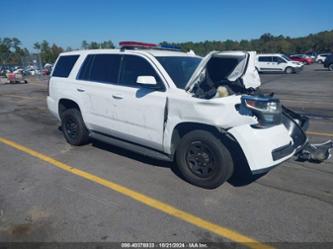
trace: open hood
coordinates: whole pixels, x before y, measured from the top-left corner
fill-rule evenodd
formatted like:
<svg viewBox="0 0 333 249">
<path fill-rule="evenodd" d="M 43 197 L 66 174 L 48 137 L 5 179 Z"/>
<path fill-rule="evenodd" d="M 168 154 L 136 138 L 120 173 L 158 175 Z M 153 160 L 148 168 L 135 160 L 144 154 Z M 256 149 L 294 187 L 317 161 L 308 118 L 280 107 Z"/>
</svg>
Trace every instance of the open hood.
<svg viewBox="0 0 333 249">
<path fill-rule="evenodd" d="M 244 88 L 248 89 L 251 88 L 255 89 L 261 85 L 260 78 L 258 73 L 255 67 L 255 62 L 256 52 L 231 51 L 225 52 L 213 51 L 204 57 L 194 72 L 186 85 L 185 90 L 191 92 L 196 84 L 200 84 L 209 75 L 210 79 L 215 83 L 226 81 L 231 83 L 236 82 L 240 82 Z"/>
</svg>

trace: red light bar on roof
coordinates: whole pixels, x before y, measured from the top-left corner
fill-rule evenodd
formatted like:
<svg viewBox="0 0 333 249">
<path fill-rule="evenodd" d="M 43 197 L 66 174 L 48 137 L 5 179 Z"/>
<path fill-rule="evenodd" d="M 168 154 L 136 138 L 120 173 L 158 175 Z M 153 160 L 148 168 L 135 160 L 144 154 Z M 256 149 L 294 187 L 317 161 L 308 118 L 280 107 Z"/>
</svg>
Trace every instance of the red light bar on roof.
<svg viewBox="0 0 333 249">
<path fill-rule="evenodd" d="M 149 43 L 140 42 L 132 41 L 122 41 L 118 43 L 121 48 L 153 48 L 158 46 L 157 44 Z"/>
</svg>

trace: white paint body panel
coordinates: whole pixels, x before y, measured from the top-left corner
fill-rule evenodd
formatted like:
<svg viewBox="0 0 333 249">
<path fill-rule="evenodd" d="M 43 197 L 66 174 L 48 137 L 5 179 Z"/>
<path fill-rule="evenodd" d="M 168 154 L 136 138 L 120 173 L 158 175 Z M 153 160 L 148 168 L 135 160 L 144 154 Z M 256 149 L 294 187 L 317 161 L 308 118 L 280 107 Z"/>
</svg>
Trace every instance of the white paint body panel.
<svg viewBox="0 0 333 249">
<path fill-rule="evenodd" d="M 240 144 L 245 155 L 251 170 L 254 171 L 262 169 L 267 167 L 271 167 L 280 163 L 286 160 L 291 157 L 293 153 L 285 157 L 278 160 L 274 161 L 272 157 L 272 151 L 277 148 L 287 145 L 293 142 L 285 126 L 281 124 L 281 125 L 270 127 L 272 128 L 261 129 L 257 129 L 253 128 L 249 125 L 243 125 L 232 128 L 228 132 L 233 135 L 238 142 Z"/>
</svg>

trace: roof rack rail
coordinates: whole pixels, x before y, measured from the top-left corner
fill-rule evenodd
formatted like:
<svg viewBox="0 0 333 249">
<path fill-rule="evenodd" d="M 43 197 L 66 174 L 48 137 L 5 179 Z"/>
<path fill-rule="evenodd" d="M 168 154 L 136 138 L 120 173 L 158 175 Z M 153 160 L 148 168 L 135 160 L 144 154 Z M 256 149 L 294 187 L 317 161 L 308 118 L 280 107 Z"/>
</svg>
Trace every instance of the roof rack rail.
<svg viewBox="0 0 333 249">
<path fill-rule="evenodd" d="M 163 44 L 164 45 L 159 44 L 161 45 L 155 49 L 157 49 L 161 50 L 176 51 L 181 51 L 181 48 L 173 45 L 169 45 Z"/>
</svg>

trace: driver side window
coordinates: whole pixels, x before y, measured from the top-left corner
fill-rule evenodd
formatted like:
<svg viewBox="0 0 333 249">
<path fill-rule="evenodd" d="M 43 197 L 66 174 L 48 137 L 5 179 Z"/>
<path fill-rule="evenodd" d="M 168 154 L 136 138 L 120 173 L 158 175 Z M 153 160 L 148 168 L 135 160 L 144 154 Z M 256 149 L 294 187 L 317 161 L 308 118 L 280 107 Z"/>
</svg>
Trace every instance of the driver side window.
<svg viewBox="0 0 333 249">
<path fill-rule="evenodd" d="M 163 84 L 160 78 L 157 74 L 153 67 L 143 58 L 138 56 L 132 55 L 125 55 L 122 60 L 121 67 L 119 82 L 120 85 L 137 87 L 140 86 L 136 83 L 138 75 L 139 76 L 152 76 L 155 78 L 158 85 L 163 85 Z"/>
<path fill-rule="evenodd" d="M 273 57 L 273 62 L 281 63 L 285 63 L 285 60 L 281 59 L 283 58 L 277 57 Z"/>
</svg>

